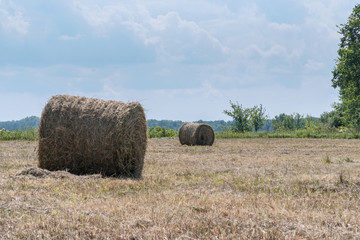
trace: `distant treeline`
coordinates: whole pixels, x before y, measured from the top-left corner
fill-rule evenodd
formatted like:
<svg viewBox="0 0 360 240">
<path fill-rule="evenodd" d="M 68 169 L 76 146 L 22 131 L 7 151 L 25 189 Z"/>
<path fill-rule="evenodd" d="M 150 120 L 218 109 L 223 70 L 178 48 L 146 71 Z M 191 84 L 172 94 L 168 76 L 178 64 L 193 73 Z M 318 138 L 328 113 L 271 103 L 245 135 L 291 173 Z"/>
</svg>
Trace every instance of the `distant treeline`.
<svg viewBox="0 0 360 240">
<path fill-rule="evenodd" d="M 266 120 L 265 123 L 259 131 L 261 132 L 266 131 L 270 132 L 277 129 L 292 130 L 305 128 L 306 120 L 309 120 L 309 117 L 305 118 L 295 115 L 289 115 L 281 114 L 273 119 Z M 31 116 L 17 121 L 12 121 L 0 122 L 0 130 L 4 128 L 4 129 L 9 131 L 18 130 L 25 130 L 34 127 L 38 127 L 40 123 L 40 118 L 35 116 Z M 167 129 L 172 129 L 177 131 L 182 125 L 185 122 L 178 120 L 160 120 L 150 119 L 146 121 L 150 130 L 151 127 L 164 127 Z M 216 120 L 218 121 L 207 121 L 199 120 L 195 123 L 204 123 L 208 124 L 217 132 L 227 131 L 231 129 L 232 121 Z M 312 121 L 316 121 L 319 119 L 311 118 Z"/>
<path fill-rule="evenodd" d="M 27 117 L 23 119 L 15 121 L 10 121 L 0 122 L 0 130 L 3 129 L 5 129 L 9 131 L 18 130 L 25 130 L 29 128 L 36 127 L 38 127 L 40 122 L 40 118 L 35 116 L 30 116 L 32 117 Z"/>
<path fill-rule="evenodd" d="M 165 127 L 167 129 L 172 129 L 177 131 L 184 123 L 184 122 L 179 120 L 175 121 L 169 120 L 161 120 L 149 119 L 151 120 L 147 120 L 148 126 L 149 128 L 153 127 L 157 127 L 157 126 L 161 127 Z M 198 123 L 205 123 L 210 125 L 214 130 L 215 131 L 221 131 L 225 128 L 230 128 L 232 121 L 227 121 L 227 122 L 223 120 L 213 121 L 206 121 L 201 120 L 197 121 L 194 122 Z"/>
<path fill-rule="evenodd" d="M 9 131 L 17 130 L 25 130 L 31 127 L 38 127 L 40 123 L 40 118 L 35 116 L 30 116 L 32 117 L 27 117 L 23 119 L 15 121 L 0 122 L 0 129 L 5 129 Z M 179 120 L 175 121 L 171 120 L 162 120 L 148 119 L 147 122 L 149 128 L 154 127 L 164 127 L 167 129 L 172 129 L 177 131 L 182 125 L 185 122 Z M 215 131 L 219 132 L 225 129 L 230 129 L 230 127 L 233 122 L 231 121 L 217 120 L 219 121 L 206 121 L 200 120 L 196 123 L 206 123 L 210 125 Z M 264 125 L 263 130 L 271 131 L 271 122 L 270 120 Z"/>
<path fill-rule="evenodd" d="M 181 127 L 184 122 L 179 120 L 174 121 L 172 120 L 161 120 L 149 119 L 148 121 L 147 119 L 148 126 L 149 128 L 158 126 L 161 127 L 165 127 L 166 129 L 170 129 L 177 130 Z M 224 131 L 230 129 L 232 124 L 233 124 L 233 121 L 215 120 L 217 121 L 209 121 L 197 120 L 199 121 L 195 121 L 195 123 L 204 123 L 208 124 L 213 128 L 215 132 L 219 132 Z M 271 131 L 275 129 L 272 126 L 271 120 L 267 120 L 264 125 L 260 130 L 261 131 Z"/>
</svg>

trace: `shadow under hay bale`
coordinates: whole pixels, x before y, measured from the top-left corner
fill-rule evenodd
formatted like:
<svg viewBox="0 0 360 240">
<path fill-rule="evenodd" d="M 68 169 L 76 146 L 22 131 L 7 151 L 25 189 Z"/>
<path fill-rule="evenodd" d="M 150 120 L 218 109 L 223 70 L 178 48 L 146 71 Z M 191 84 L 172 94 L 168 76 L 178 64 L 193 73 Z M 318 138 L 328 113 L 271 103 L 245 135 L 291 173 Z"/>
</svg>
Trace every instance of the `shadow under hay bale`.
<svg viewBox="0 0 360 240">
<path fill-rule="evenodd" d="M 74 174 L 94 174 L 99 173 L 106 176 L 141 178 L 147 143 L 147 127 L 144 110 L 140 104 L 136 102 L 125 103 L 117 101 L 107 101 L 98 99 L 72 96 L 66 95 L 58 95 L 51 98 L 45 107 L 42 113 L 39 130 L 39 142 L 38 151 L 39 167 L 50 171 L 65 170 Z"/>
<path fill-rule="evenodd" d="M 213 130 L 208 124 L 192 123 L 184 123 L 179 130 L 179 139 L 181 144 L 184 145 L 184 144 L 189 145 L 206 145 L 210 146 L 214 143 L 215 137 L 214 131 Z"/>
</svg>

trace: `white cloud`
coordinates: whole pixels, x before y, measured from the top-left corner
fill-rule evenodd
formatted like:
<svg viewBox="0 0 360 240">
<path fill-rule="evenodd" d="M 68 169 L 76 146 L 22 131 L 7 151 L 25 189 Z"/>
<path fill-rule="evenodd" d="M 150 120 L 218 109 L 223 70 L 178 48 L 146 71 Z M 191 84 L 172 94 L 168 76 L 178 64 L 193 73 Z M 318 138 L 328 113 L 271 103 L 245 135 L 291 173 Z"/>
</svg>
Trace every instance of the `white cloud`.
<svg viewBox="0 0 360 240">
<path fill-rule="evenodd" d="M 305 65 L 305 68 L 309 71 L 318 71 L 322 69 L 323 67 L 324 69 L 324 63 L 311 59 L 309 59 Z"/>
<path fill-rule="evenodd" d="M 268 49 L 264 50 L 260 48 L 256 45 L 250 45 L 248 49 L 246 50 L 249 52 L 255 52 L 261 56 L 261 58 L 268 58 L 274 56 L 281 56 L 285 57 L 289 55 L 288 52 L 288 50 L 283 46 L 277 45 L 277 44 L 272 46 Z"/>
<path fill-rule="evenodd" d="M 202 82 L 202 92 L 206 95 L 204 96 L 210 97 L 214 96 L 215 97 L 221 97 L 222 95 L 219 89 L 215 88 L 211 83 L 210 81 L 206 80 Z"/>
<path fill-rule="evenodd" d="M 0 76 L 7 77 L 12 77 L 17 75 L 18 73 L 16 71 L 10 70 L 0 70 Z"/>
<path fill-rule="evenodd" d="M 25 20 L 22 9 L 12 1 L 10 0 L 3 0 L 1 1 L 0 2 L 0 23 L 1 27 L 5 32 L 10 33 L 15 33 L 19 35 L 25 35 L 27 34 L 29 29 L 30 23 L 29 21 Z"/>
<path fill-rule="evenodd" d="M 308 14 L 306 20 L 307 24 L 312 26 L 317 29 L 320 33 L 326 33 L 330 37 L 336 39 L 340 38 L 337 32 L 336 24 L 337 25 L 345 22 L 347 18 L 350 14 L 352 9 L 357 2 L 353 0 L 349 1 L 337 0 L 319 0 L 315 1 L 311 0 L 305 0 L 301 2 L 308 10 Z"/>
<path fill-rule="evenodd" d="M 124 15 L 128 11 L 125 11 L 121 4 L 117 5 L 105 6 L 103 7 L 96 4 L 91 5 L 91 3 L 84 4 L 80 1 L 75 1 L 72 6 L 73 10 L 81 15 L 89 25 L 95 29 L 100 33 L 104 34 L 109 28 L 112 24 L 114 20 L 113 18 L 118 12 L 118 16 Z"/>
<path fill-rule="evenodd" d="M 165 14 L 152 17 L 149 11 L 138 1 L 130 4 L 120 3 L 102 6 L 96 5 L 91 5 L 76 1 L 73 8 L 78 13 L 84 18 L 86 22 L 98 32 L 105 36 L 111 34 L 111 30 L 119 27 L 125 28 L 131 31 L 137 39 L 141 40 L 146 45 L 154 45 L 158 51 L 159 55 L 167 59 L 169 58 L 175 61 L 206 61 L 217 58 L 226 53 L 228 49 L 214 36 L 196 23 L 192 21 L 188 21 L 181 18 L 178 12 L 170 11 Z"/>
<path fill-rule="evenodd" d="M 150 35 L 143 41 L 148 42 L 154 41 L 156 39 L 159 45 L 159 49 L 179 59 L 190 60 L 195 62 L 199 61 L 211 61 L 211 58 L 219 57 L 220 58 L 229 51 L 227 47 L 223 46 L 217 38 L 201 27 L 194 22 L 188 21 L 181 18 L 177 12 L 170 12 L 165 15 L 157 16 L 157 18 L 149 18 L 150 28 Z"/>
<path fill-rule="evenodd" d="M 63 35 L 62 35 L 58 38 L 61 40 L 69 41 L 74 40 L 78 40 L 83 36 L 80 34 L 76 34 L 75 36 Z"/>
</svg>

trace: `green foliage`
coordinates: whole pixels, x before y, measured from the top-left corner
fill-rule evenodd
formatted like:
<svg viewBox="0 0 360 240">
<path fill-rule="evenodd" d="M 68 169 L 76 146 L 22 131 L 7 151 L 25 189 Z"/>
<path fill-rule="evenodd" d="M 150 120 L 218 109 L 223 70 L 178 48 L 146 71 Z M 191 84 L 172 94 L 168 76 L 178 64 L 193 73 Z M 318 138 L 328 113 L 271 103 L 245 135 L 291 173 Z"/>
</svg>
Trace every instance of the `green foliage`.
<svg viewBox="0 0 360 240">
<path fill-rule="evenodd" d="M 254 106 L 254 107 L 250 109 L 250 112 L 251 124 L 255 132 L 259 132 L 258 131 L 265 123 L 267 115 L 266 117 L 266 113 L 265 115 L 266 110 L 260 103 L 260 106 Z"/>
<path fill-rule="evenodd" d="M 265 113 L 266 111 L 264 107 L 260 104 L 260 106 L 255 106 L 251 108 L 246 108 L 239 104 L 238 102 L 234 103 L 230 101 L 231 110 L 224 110 L 224 113 L 229 116 L 233 118 L 233 123 L 230 128 L 231 131 L 243 133 L 245 132 L 254 130 L 256 132 L 260 130 L 264 125 L 266 122 L 266 117 L 267 117 Z"/>
<path fill-rule="evenodd" d="M 321 115 L 319 120 L 323 127 L 330 128 L 338 128 L 345 127 L 343 112 L 340 109 L 340 105 L 338 104 L 333 104 L 334 110 L 330 112 L 325 112 L 322 114 Z"/>
<path fill-rule="evenodd" d="M 277 130 L 281 129 L 288 130 L 293 130 L 293 125 L 289 123 L 291 123 L 293 122 L 288 119 L 292 116 L 289 116 L 284 113 L 283 113 L 276 116 L 275 117 L 272 121 L 272 124 L 276 131 Z"/>
<path fill-rule="evenodd" d="M 156 126 L 158 127 L 150 127 L 148 131 L 148 137 L 151 138 L 155 138 L 172 137 L 176 137 L 178 134 L 178 132 L 172 129 L 167 129 L 164 127 Z"/>
<path fill-rule="evenodd" d="M 294 128 L 298 130 L 299 129 L 304 129 L 306 125 L 306 121 L 312 121 L 311 117 L 309 118 L 308 116 L 306 120 L 304 119 L 303 115 L 301 115 L 298 113 L 294 113 L 292 116 L 294 123 Z"/>
<path fill-rule="evenodd" d="M 316 119 L 309 117 L 305 118 L 301 115 L 299 113 L 295 113 L 291 115 L 288 115 L 284 113 L 277 115 L 272 121 L 273 128 L 276 130 L 280 130 L 283 131 L 305 129 L 307 125 L 308 126 L 311 126 L 312 123 L 316 121 Z"/>
<path fill-rule="evenodd" d="M 331 158 L 327 155 L 324 157 L 323 158 L 323 162 L 326 164 L 330 164 L 333 162 L 329 159 Z"/>
<path fill-rule="evenodd" d="M 276 130 L 293 130 L 295 129 L 294 120 L 292 116 L 293 115 L 287 115 L 284 113 L 283 113 L 276 116 L 275 117 L 272 121 L 273 126 L 275 129 Z"/>
<path fill-rule="evenodd" d="M 342 24 L 338 26 L 340 35 L 342 35 L 338 51 L 338 57 L 336 61 L 336 65 L 333 71 L 333 75 L 332 84 L 334 88 L 339 88 L 340 99 L 341 103 L 341 109 L 343 113 L 342 119 L 347 126 L 357 128 L 355 129 L 360 130 L 360 4 L 357 4 L 354 8 L 346 24 Z"/>
<path fill-rule="evenodd" d="M 246 108 L 245 108 L 237 102 L 236 103 L 236 104 L 231 101 L 230 100 L 230 105 L 232 109 L 233 110 L 224 110 L 223 112 L 227 115 L 233 118 L 234 122 L 235 123 L 231 126 L 231 130 L 242 133 L 251 130 L 250 119 L 251 113 L 250 109 Z"/>
<path fill-rule="evenodd" d="M 25 130 L 15 130 L 11 131 L 3 130 L 5 129 L 0 130 L 0 140 L 30 140 L 30 141 L 39 139 L 38 138 L 38 129 L 33 127 L 30 127 Z"/>
</svg>

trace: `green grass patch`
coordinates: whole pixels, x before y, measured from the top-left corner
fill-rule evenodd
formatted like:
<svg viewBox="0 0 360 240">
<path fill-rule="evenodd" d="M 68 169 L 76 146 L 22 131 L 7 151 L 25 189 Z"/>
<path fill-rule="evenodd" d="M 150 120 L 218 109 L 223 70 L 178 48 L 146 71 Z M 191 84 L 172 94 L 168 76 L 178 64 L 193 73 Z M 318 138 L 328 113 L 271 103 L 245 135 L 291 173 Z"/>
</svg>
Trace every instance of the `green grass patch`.
<svg viewBox="0 0 360 240">
<path fill-rule="evenodd" d="M 322 131 L 317 129 L 313 130 L 301 129 L 302 130 L 284 131 L 258 132 L 247 132 L 241 133 L 228 131 L 222 132 L 216 132 L 215 134 L 216 138 L 220 139 L 233 138 L 316 138 L 339 139 L 360 139 L 360 133 L 354 132 L 342 132 Z"/>
</svg>

